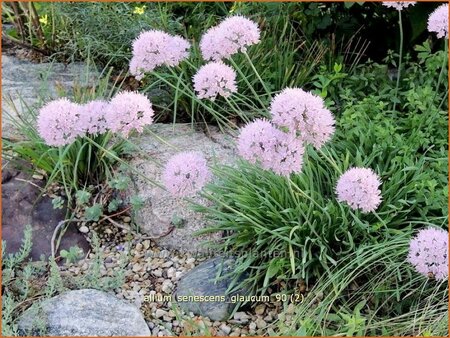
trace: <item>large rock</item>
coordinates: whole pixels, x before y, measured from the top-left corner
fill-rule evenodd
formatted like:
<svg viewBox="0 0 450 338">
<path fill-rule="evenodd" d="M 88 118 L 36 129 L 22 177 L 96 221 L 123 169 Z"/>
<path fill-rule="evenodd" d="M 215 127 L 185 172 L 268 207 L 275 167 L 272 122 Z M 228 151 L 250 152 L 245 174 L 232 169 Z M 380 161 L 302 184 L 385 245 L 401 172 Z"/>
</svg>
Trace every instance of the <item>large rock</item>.
<svg viewBox="0 0 450 338">
<path fill-rule="evenodd" d="M 39 197 L 40 191 L 38 186 L 43 186 L 43 182 L 38 180 L 33 180 L 29 176 L 14 170 L 4 170 L 2 173 L 2 238 L 6 243 L 6 253 L 16 253 L 20 248 L 22 243 L 23 233 L 26 225 L 30 224 L 32 229 L 32 240 L 33 244 L 31 254 L 32 260 L 39 260 L 42 256 L 49 257 L 51 254 L 51 239 L 55 228 L 59 222 L 65 219 L 65 209 L 54 209 L 51 200 L 48 196 Z M 74 224 L 70 224 L 64 234 L 60 243 L 59 250 L 68 249 L 73 246 L 79 246 L 86 254 L 89 249 L 89 244 L 83 235 L 79 232 Z"/>
<path fill-rule="evenodd" d="M 192 312 L 195 314 L 205 316 L 214 321 L 219 321 L 228 320 L 236 304 L 231 302 L 231 296 L 244 296 L 248 295 L 248 291 L 244 290 L 237 290 L 227 295 L 227 290 L 230 286 L 234 275 L 226 276 L 229 273 L 234 271 L 235 260 L 231 258 L 216 257 L 208 260 L 197 266 L 182 277 L 178 283 L 175 295 L 175 299 L 180 307 L 187 313 Z M 200 297 L 201 296 L 221 296 L 225 297 L 225 301 L 185 301 L 182 296 Z M 241 281 L 246 277 L 241 275 L 238 280 Z M 218 276 L 223 278 L 217 279 Z"/>
<path fill-rule="evenodd" d="M 40 335 L 39 328 L 44 327 L 44 334 L 50 336 L 150 336 L 150 331 L 141 313 L 138 308 L 131 304 L 123 301 L 110 294 L 101 291 L 90 289 L 83 289 L 66 292 L 60 295 L 44 301 L 40 304 L 26 311 L 19 320 L 19 329 L 22 334 L 31 335 Z"/>
<path fill-rule="evenodd" d="M 133 173 L 134 190 L 129 193 L 139 194 L 145 201 L 145 206 L 136 213 L 136 222 L 142 232 L 154 237 L 158 237 L 165 234 L 172 228 L 174 229 L 167 235 L 155 239 L 158 245 L 170 249 L 192 252 L 204 252 L 208 249 L 201 244 L 205 241 L 218 239 L 219 235 L 194 236 L 195 232 L 207 226 L 207 222 L 203 215 L 192 211 L 188 203 L 181 199 L 172 197 L 168 192 L 152 184 L 137 174 Z M 143 154 L 136 154 L 131 164 L 140 173 L 152 180 L 161 183 L 161 176 L 163 167 L 171 156 L 182 151 L 201 151 L 205 156 L 210 164 L 217 163 L 232 163 L 234 159 L 234 147 L 231 136 L 220 133 L 215 127 L 210 127 L 210 133 L 208 137 L 204 132 L 193 130 L 190 125 L 180 124 L 171 125 L 161 124 L 151 126 L 151 131 L 161 139 L 160 141 L 152 134 L 142 134 L 131 141 L 143 150 Z M 204 204 L 208 202 L 198 196 L 192 198 L 195 202 Z"/>
<path fill-rule="evenodd" d="M 63 64 L 54 62 L 35 63 L 25 60 L 21 60 L 14 56 L 2 54 L 2 136 L 14 139 L 21 138 L 11 121 L 11 117 L 16 118 L 19 114 L 26 119 L 32 118 L 27 113 L 28 107 L 34 109 L 40 107 L 44 102 L 52 98 L 57 98 L 61 94 L 71 95 L 74 86 L 87 86 L 94 81 L 98 73 L 91 68 L 88 73 L 86 64 L 82 63 Z"/>
</svg>

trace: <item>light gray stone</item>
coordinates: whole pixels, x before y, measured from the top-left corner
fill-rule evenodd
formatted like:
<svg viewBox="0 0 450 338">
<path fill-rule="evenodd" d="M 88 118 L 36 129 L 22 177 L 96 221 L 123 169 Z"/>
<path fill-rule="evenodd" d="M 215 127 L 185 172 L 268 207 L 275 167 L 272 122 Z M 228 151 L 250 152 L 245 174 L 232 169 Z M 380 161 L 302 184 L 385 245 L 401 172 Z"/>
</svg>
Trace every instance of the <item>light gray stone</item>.
<svg viewBox="0 0 450 338">
<path fill-rule="evenodd" d="M 32 118 L 28 112 L 28 107 L 34 110 L 38 109 L 45 102 L 63 95 L 71 96 L 73 91 L 74 86 L 83 87 L 93 83 L 98 76 L 98 72 L 91 67 L 91 70 L 83 63 L 78 63 L 66 64 L 54 62 L 34 63 L 26 60 L 22 60 L 14 56 L 2 54 L 2 136 L 15 139 L 20 139 L 21 137 L 13 126 L 12 119 L 16 119 L 20 116 L 28 121 Z"/>
<path fill-rule="evenodd" d="M 134 187 L 129 193 L 138 195 L 145 200 L 145 206 L 136 212 L 135 219 L 140 231 L 153 237 L 158 237 L 168 232 L 170 228 L 175 227 L 168 235 L 155 239 L 157 244 L 168 249 L 175 249 L 184 252 L 205 252 L 206 248 L 200 244 L 206 241 L 219 239 L 219 234 L 200 236 L 194 236 L 195 232 L 206 227 L 207 222 L 203 215 L 192 210 L 188 202 L 179 198 L 174 198 L 171 194 L 149 182 L 137 173 L 132 173 L 132 179 Z M 155 124 L 150 127 L 151 133 L 144 133 L 130 140 L 143 151 L 139 154 L 135 154 L 130 164 L 140 173 L 152 181 L 161 183 L 161 177 L 164 166 L 171 156 L 182 151 L 199 151 L 204 154 L 209 164 L 218 163 L 230 164 L 234 162 L 235 156 L 233 138 L 229 135 L 224 134 L 214 127 L 210 127 L 210 136 L 199 130 L 193 130 L 190 124 L 177 124 L 173 125 L 161 124 Z M 207 204 L 206 200 L 196 196 L 191 199 L 198 203 Z"/>
<path fill-rule="evenodd" d="M 250 293 L 246 290 L 236 290 L 231 294 L 227 294 L 227 290 L 230 286 L 234 275 L 226 276 L 229 273 L 235 270 L 234 259 L 230 258 L 217 257 L 209 260 L 202 263 L 190 271 L 181 278 L 178 284 L 175 294 L 175 299 L 180 308 L 186 313 L 190 312 L 207 317 L 214 321 L 221 321 L 228 320 L 236 304 L 229 302 L 231 295 L 239 295 L 244 296 Z M 211 302 L 213 301 L 195 302 L 188 302 L 183 300 L 180 296 L 225 296 L 225 301 Z M 242 281 L 246 276 L 240 276 L 238 281 Z M 216 281 L 217 276 L 223 277 Z"/>
<path fill-rule="evenodd" d="M 24 313 L 19 320 L 19 329 L 22 334 L 29 335 L 37 335 L 41 333 L 37 331 L 37 323 L 39 320 L 44 324 L 45 330 L 44 334 L 51 336 L 150 336 L 150 331 L 147 324 L 138 308 L 131 304 L 117 298 L 113 295 L 101 291 L 90 289 L 69 291 L 57 296 L 44 301 L 36 308 L 31 308 Z"/>
</svg>

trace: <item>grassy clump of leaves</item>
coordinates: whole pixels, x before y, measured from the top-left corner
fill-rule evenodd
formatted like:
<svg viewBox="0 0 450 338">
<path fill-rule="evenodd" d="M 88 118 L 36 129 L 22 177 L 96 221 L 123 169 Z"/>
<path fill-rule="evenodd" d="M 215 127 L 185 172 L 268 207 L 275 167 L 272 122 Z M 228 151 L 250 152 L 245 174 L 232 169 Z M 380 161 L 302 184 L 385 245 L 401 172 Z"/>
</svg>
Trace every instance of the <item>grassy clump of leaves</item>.
<svg viewBox="0 0 450 338">
<path fill-rule="evenodd" d="M 447 116 L 445 103 L 446 93 L 440 90 L 433 67 L 442 64 L 442 52 L 428 54 L 416 63 L 410 63 L 397 98 L 393 96 L 395 92 L 395 80 L 391 80 L 387 73 L 368 76 L 383 78 L 376 83 L 380 86 L 378 92 L 366 92 L 362 99 L 358 91 L 352 91 L 352 82 L 358 88 L 362 80 L 360 75 L 353 79 L 342 80 L 346 87 L 335 86 L 334 91 L 328 91 L 326 99 L 338 118 L 336 135 L 320 152 L 308 148 L 302 172 L 294 175 L 288 180 L 241 161 L 234 167 L 216 169 L 217 181 L 206 187 L 205 195 L 212 205 L 196 207 L 212 221 L 212 226 L 204 232 L 226 231 L 220 248 L 237 256 L 237 275 L 245 271 L 250 275 L 245 282 L 252 290 L 263 292 L 278 280 L 304 278 L 311 281 L 330 271 L 341 260 L 366 245 L 387 245 L 399 235 L 411 236 L 414 230 L 430 225 L 444 227 L 447 221 Z M 334 189 L 341 173 L 353 166 L 370 167 L 381 176 L 382 203 L 375 213 L 361 214 L 336 201 Z M 391 110 L 394 100 L 399 100 L 396 111 Z M 362 69 L 372 69 L 373 64 L 368 64 Z M 258 253 L 251 256 L 245 252 Z"/>
<path fill-rule="evenodd" d="M 408 251 L 410 236 L 406 232 L 387 242 L 363 245 L 354 252 L 343 258 L 336 267 L 324 275 L 308 293 L 303 302 L 297 304 L 290 321 L 280 320 L 276 323 L 273 333 L 277 335 L 306 336 L 327 336 L 331 335 L 360 336 L 445 336 L 448 332 L 448 286 L 446 281 L 437 282 L 417 274 L 405 259 Z"/>
<path fill-rule="evenodd" d="M 61 147 L 53 147 L 46 144 L 39 134 L 36 125 L 38 110 L 45 102 L 49 101 L 48 92 L 44 87 L 36 105 L 30 106 L 24 101 L 21 110 L 11 102 L 10 111 L 6 111 L 6 117 L 18 132 L 19 136 L 16 140 L 3 136 L 3 158 L 22 169 L 33 172 L 37 170 L 45 175 L 47 188 L 55 185 L 63 188 L 64 197 L 58 196 L 52 200 L 55 208 L 62 208 L 67 202 L 68 210 L 79 216 L 80 211 L 84 216 L 85 221 L 98 221 L 102 215 L 107 215 L 122 209 L 128 211 L 137 209 L 139 202 L 138 196 L 125 196 L 125 192 L 129 187 L 130 179 L 127 175 L 131 169 L 126 160 L 136 148 L 131 142 L 109 131 L 102 134 L 79 137 L 72 143 Z M 71 92 L 59 91 L 56 96 L 63 97 L 73 97 L 73 102 L 84 103 L 95 99 L 108 100 L 122 87 L 122 83 L 112 80 L 111 69 L 105 69 L 94 83 L 77 83 Z M 92 64 L 88 63 L 86 67 L 86 79 L 91 79 L 94 75 L 98 76 Z"/>
<path fill-rule="evenodd" d="M 34 168 L 42 170 L 48 177 L 49 184 L 55 182 L 65 187 L 66 191 L 78 190 L 88 184 L 99 185 L 112 175 L 118 157 L 126 153 L 127 143 L 121 139 L 113 138 L 112 133 L 105 133 L 92 138 L 79 138 L 68 146 L 55 147 L 47 145 L 39 134 L 36 124 L 39 108 L 49 101 L 47 92 L 43 91 L 38 104 L 30 107 L 25 101 L 21 110 L 11 102 L 10 110 L 5 118 L 10 121 L 19 134 L 18 139 L 3 138 L 3 151 L 6 159 L 13 161 L 18 157 L 28 163 L 32 164 Z M 74 102 L 85 103 L 94 99 L 108 100 L 114 93 L 109 84 L 111 77 L 111 70 L 104 72 L 102 77 L 93 85 L 82 83 L 77 84 L 71 93 L 62 91 L 58 92 L 58 97 L 73 96 Z M 85 78 L 92 78 L 93 65 L 88 63 L 85 70 L 89 75 Z"/>
</svg>

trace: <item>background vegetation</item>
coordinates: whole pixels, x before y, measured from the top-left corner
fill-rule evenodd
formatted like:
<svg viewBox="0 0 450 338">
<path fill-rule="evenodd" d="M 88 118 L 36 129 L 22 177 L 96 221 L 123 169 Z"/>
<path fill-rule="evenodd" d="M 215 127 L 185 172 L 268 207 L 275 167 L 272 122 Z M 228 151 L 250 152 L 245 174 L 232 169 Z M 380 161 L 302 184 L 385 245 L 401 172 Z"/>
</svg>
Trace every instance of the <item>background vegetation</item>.
<svg viewBox="0 0 450 338">
<path fill-rule="evenodd" d="M 322 96 L 337 119 L 337 131 L 332 141 L 320 153 L 308 148 L 303 173 L 293 176 L 291 182 L 242 161 L 236 167 L 215 168 L 217 181 L 207 187 L 204 196 L 212 202 L 208 207 L 197 206 L 212 222 L 207 232 L 225 231 L 222 249 L 238 255 L 238 272 L 249 272 L 245 285 L 260 293 L 283 284 L 294 293 L 296 280 L 305 279 L 309 289 L 305 302 L 298 305 L 290 321 L 282 316 L 269 334 L 302 335 L 448 335 L 448 285 L 419 276 L 405 260 L 410 238 L 419 229 L 430 225 L 446 229 L 448 222 L 448 82 L 446 45 L 426 31 L 426 19 L 438 3 L 419 3 L 404 12 L 405 39 L 402 73 L 397 87 L 399 37 L 397 12 L 378 3 L 335 3 L 35 3 L 35 10 L 23 4 L 2 3 L 4 19 L 15 24 L 6 30 L 10 39 L 32 47 L 56 59 L 66 62 L 90 59 L 104 72 L 106 82 L 89 96 L 106 98 L 121 87 L 132 87 L 148 94 L 158 109 L 159 121 L 172 122 L 186 121 L 215 123 L 222 126 L 239 125 L 246 120 L 222 100 L 208 106 L 199 104 L 192 94 L 178 85 L 180 79 L 189 84 L 195 69 L 203 63 L 196 48 L 190 61 L 194 67 L 184 64 L 174 73 L 162 69 L 139 85 L 126 76 L 132 40 L 144 29 L 161 29 L 198 41 L 204 31 L 230 14 L 243 14 L 258 22 L 262 30 L 261 43 L 249 49 L 249 55 L 269 89 L 267 94 L 243 55 L 236 55 L 232 60 L 240 72 L 239 94 L 236 99 L 240 110 L 249 119 L 265 115 L 271 95 L 287 86 L 298 86 Z M 383 202 L 376 214 L 364 215 L 341 206 L 334 198 L 334 189 L 339 173 L 355 165 L 373 168 L 381 177 Z M 37 143 L 38 136 L 30 128 L 28 144 L 6 144 L 26 160 L 41 159 L 36 165 L 52 174 L 62 160 L 59 154 Z M 15 332 L 12 317 L 19 312 L 21 299 L 5 298 L 3 314 L 8 334 Z M 4 260 L 4 272 L 12 271 L 23 262 L 21 255 Z M 239 255 L 243 251 L 287 253 L 284 257 Z M 14 280 L 4 278 L 4 289 L 12 287 Z M 32 272 L 23 264 L 25 280 Z M 67 153 L 68 162 L 74 163 L 71 153 Z M 26 299 L 27 292 L 18 293 Z M 75 173 L 71 166 L 66 172 Z"/>
</svg>

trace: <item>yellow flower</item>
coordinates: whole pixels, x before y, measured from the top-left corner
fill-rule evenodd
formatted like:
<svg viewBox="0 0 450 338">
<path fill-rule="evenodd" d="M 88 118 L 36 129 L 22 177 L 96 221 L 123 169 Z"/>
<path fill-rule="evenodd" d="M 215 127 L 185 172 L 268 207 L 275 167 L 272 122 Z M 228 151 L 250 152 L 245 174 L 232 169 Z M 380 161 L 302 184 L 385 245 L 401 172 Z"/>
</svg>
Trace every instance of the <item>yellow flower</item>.
<svg viewBox="0 0 450 338">
<path fill-rule="evenodd" d="M 143 7 L 138 7 L 138 6 L 134 8 L 133 14 L 137 14 L 140 15 L 144 14 L 146 7 L 146 5 L 141 6 Z"/>
<path fill-rule="evenodd" d="M 39 18 L 39 22 L 44 25 L 47 25 L 48 23 L 48 15 L 45 15 Z"/>
</svg>

